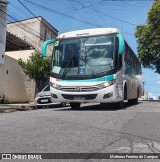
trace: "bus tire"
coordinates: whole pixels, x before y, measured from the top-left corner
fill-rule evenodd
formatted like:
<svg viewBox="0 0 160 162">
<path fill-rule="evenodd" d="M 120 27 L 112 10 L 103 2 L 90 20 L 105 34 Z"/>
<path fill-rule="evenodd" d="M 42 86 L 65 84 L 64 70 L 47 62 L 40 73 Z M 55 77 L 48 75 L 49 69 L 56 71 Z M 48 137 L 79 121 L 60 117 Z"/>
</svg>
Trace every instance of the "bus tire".
<svg viewBox="0 0 160 162">
<path fill-rule="evenodd" d="M 122 109 L 124 105 L 123 101 L 121 101 L 116 103 L 115 104 L 115 108 L 118 109 Z"/>
<path fill-rule="evenodd" d="M 124 105 L 123 102 L 124 101 L 121 101 L 117 103 L 117 107 L 118 109 L 122 109 Z"/>
<path fill-rule="evenodd" d="M 138 104 L 138 98 L 136 98 L 128 100 L 128 102 L 130 105 L 134 105 Z"/>
<path fill-rule="evenodd" d="M 128 103 L 134 105 L 138 104 L 139 91 L 139 87 L 137 90 L 137 97 L 133 99 L 128 100 Z"/>
<path fill-rule="evenodd" d="M 76 102 L 72 102 L 70 103 L 71 109 L 76 109 L 80 108 L 81 103 Z"/>
<path fill-rule="evenodd" d="M 127 85 L 125 83 L 124 92 L 124 100 L 127 100 Z"/>
</svg>

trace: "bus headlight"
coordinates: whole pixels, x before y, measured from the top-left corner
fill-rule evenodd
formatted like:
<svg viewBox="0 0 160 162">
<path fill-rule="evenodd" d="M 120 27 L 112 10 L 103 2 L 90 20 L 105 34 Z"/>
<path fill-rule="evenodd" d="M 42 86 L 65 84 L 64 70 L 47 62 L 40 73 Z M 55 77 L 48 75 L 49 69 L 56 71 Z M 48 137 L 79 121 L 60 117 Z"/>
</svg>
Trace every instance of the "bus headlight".
<svg viewBox="0 0 160 162">
<path fill-rule="evenodd" d="M 116 80 L 114 78 L 114 80 L 102 83 L 97 85 L 97 86 L 101 88 L 105 88 L 114 84 L 115 84 Z"/>
<path fill-rule="evenodd" d="M 61 88 L 61 86 L 57 84 L 53 83 L 50 82 L 50 86 L 58 90 L 62 89 Z"/>
</svg>

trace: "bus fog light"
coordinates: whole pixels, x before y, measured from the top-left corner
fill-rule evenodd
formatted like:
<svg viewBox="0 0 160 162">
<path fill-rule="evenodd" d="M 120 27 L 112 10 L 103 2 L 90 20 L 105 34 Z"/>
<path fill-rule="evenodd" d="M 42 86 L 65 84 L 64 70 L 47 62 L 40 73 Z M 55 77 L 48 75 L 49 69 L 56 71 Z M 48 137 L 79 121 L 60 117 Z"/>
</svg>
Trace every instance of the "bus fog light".
<svg viewBox="0 0 160 162">
<path fill-rule="evenodd" d="M 51 97 L 54 98 L 58 98 L 56 94 L 51 93 Z"/>
<path fill-rule="evenodd" d="M 113 92 L 109 93 L 108 93 L 103 96 L 103 100 L 104 99 L 108 98 L 113 97 Z"/>
</svg>

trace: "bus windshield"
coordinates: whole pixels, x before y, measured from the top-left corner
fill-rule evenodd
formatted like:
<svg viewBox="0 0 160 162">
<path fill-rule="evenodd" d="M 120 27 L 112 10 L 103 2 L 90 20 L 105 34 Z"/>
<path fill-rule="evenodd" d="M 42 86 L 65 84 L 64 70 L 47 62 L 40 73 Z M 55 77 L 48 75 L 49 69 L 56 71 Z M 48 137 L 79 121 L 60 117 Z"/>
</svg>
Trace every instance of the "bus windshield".
<svg viewBox="0 0 160 162">
<path fill-rule="evenodd" d="M 96 75 L 99 73 L 105 72 L 113 69 L 114 67 L 114 47 L 115 49 L 114 42 L 115 36 L 113 35 L 104 35 L 102 36 L 85 37 L 66 39 L 61 39 L 56 41 L 55 44 L 53 52 L 52 65 L 52 72 L 64 77 L 82 75 Z"/>
</svg>

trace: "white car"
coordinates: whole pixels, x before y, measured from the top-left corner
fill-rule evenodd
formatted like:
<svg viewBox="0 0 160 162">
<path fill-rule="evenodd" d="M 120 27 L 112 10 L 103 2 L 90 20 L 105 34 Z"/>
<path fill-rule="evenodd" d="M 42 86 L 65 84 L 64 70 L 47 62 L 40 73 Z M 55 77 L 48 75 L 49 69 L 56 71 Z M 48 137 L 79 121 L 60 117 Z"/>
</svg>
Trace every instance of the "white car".
<svg viewBox="0 0 160 162">
<path fill-rule="evenodd" d="M 50 97 L 50 85 L 47 85 L 42 91 L 38 93 L 35 99 L 35 106 L 36 104 L 37 108 L 39 108 L 55 105 L 62 106 L 66 106 L 66 104 L 65 103 L 55 102 L 57 103 L 52 103 Z"/>
</svg>

